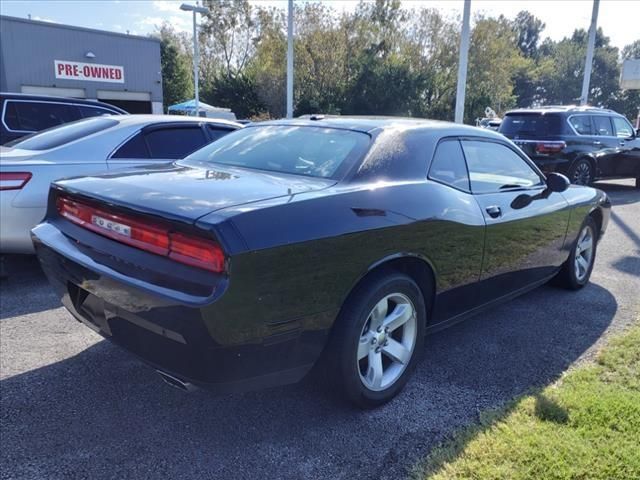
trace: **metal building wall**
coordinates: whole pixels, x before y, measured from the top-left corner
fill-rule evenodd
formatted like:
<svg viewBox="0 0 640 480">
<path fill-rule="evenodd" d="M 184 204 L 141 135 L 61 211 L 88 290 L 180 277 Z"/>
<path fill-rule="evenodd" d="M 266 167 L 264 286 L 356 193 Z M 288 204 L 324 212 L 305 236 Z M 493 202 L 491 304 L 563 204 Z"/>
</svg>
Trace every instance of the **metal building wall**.
<svg viewBox="0 0 640 480">
<path fill-rule="evenodd" d="M 160 41 L 150 38 L 100 31 L 4 16 L 0 16 L 0 91 L 20 92 L 23 85 L 47 87 L 83 88 L 87 99 L 97 99 L 99 90 L 137 92 L 148 92 L 152 102 L 162 102 L 162 93 L 160 51 Z M 124 67 L 124 83 L 119 83 L 55 78 L 54 60 L 60 60 L 98 64 L 117 65 Z M 87 51 L 95 54 L 95 58 L 86 58 Z"/>
</svg>

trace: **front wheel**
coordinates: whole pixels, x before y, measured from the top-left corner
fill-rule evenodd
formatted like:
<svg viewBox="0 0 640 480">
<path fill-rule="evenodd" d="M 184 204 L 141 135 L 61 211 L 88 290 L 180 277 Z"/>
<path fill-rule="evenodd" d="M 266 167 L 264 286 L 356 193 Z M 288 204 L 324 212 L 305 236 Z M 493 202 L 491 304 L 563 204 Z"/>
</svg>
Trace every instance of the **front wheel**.
<svg viewBox="0 0 640 480">
<path fill-rule="evenodd" d="M 581 228 L 575 243 L 570 253 L 569 257 L 562 267 L 556 278 L 556 283 L 560 286 L 573 290 L 578 290 L 588 283 L 595 262 L 597 243 L 597 229 L 596 224 L 592 217 L 587 217 Z"/>
<path fill-rule="evenodd" d="M 349 400 L 363 408 L 371 408 L 387 402 L 397 395 L 406 383 L 422 349 L 426 319 L 425 301 L 419 288 L 411 278 L 401 273 L 390 272 L 385 274 L 377 274 L 360 285 L 343 306 L 333 333 L 329 353 L 334 368 L 329 367 Z"/>
</svg>

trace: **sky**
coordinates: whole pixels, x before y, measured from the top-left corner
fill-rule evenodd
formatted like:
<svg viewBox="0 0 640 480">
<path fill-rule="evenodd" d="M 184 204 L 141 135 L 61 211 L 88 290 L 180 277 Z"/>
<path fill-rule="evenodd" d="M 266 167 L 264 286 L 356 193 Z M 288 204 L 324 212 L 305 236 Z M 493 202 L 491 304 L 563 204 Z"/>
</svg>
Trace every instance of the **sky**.
<svg viewBox="0 0 640 480">
<path fill-rule="evenodd" d="M 196 3 L 191 0 L 0 0 L 0 14 L 26 18 L 29 14 L 33 19 L 126 33 L 145 35 L 152 32 L 166 20 L 179 30 L 191 32 L 191 13 L 179 10 L 180 3 Z M 546 25 L 543 35 L 558 40 L 571 35 L 575 28 L 589 28 L 593 2 L 589 0 L 471 0 L 471 14 L 483 13 L 496 16 L 502 14 L 511 19 L 521 10 L 526 9 L 543 21 Z M 640 0 L 600 0 L 598 24 L 611 39 L 613 45 L 621 48 L 640 38 Z M 434 8 L 451 17 L 461 16 L 463 0 L 402 0 L 404 8 L 423 7 Z M 339 12 L 353 10 L 357 4 L 357 0 L 321 0 Z M 250 0 L 252 4 L 277 7 L 286 9 L 287 0 Z M 314 0 L 296 0 L 297 4 Z"/>
</svg>

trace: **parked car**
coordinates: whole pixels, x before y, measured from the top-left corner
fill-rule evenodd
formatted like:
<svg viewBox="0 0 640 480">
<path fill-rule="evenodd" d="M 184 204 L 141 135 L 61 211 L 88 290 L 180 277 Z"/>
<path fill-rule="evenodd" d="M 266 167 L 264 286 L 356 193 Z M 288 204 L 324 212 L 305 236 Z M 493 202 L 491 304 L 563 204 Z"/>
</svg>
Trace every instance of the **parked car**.
<svg viewBox="0 0 640 480">
<path fill-rule="evenodd" d="M 628 120 L 623 116 L 611 110 L 589 107 L 563 106 L 553 106 L 535 109 L 520 109 L 507 112 L 498 131 L 511 139 L 545 172 L 559 172 L 567 175 L 573 184 L 590 185 L 594 180 L 613 178 L 636 178 L 636 187 L 640 188 L 640 138 Z"/>
<path fill-rule="evenodd" d="M 4 144 L 19 138 L 51 127 L 85 118 L 106 115 L 118 115 L 127 114 L 127 112 L 115 106 L 102 102 L 52 96 L 43 96 L 2 92 L 0 96 L 0 144 Z"/>
<path fill-rule="evenodd" d="M 598 242 L 607 227 L 611 206 L 606 194 L 593 188 L 574 186 L 561 174 L 551 173 L 546 178 L 524 153 L 499 133 L 468 126 L 423 120 L 342 118 L 282 120 L 251 124 L 173 164 L 53 183 L 46 218 L 32 233 L 41 264 L 67 309 L 78 319 L 155 367 L 166 381 L 185 390 L 196 384 L 223 391 L 271 386 L 298 381 L 320 360 L 327 375 L 356 404 L 367 408 L 388 401 L 402 389 L 422 349 L 425 333 L 446 327 L 486 307 L 519 295 L 554 278 L 568 288 L 579 289 L 589 281 Z"/>
<path fill-rule="evenodd" d="M 0 148 L 0 253 L 33 253 L 33 245 L 30 238 L 30 230 L 44 217 L 50 183 L 54 180 L 74 175 L 89 175 L 97 172 L 178 159 L 242 126 L 233 122 L 179 116 L 157 115 L 128 115 L 90 118 L 62 125 L 16 141 Z"/>
</svg>

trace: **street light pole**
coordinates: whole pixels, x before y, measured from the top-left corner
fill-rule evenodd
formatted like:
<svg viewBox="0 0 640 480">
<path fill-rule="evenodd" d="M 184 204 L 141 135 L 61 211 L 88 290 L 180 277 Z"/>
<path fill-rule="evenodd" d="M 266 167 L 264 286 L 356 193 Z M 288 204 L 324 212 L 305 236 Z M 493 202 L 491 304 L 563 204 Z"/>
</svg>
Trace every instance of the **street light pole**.
<svg viewBox="0 0 640 480">
<path fill-rule="evenodd" d="M 455 123 L 463 123 L 465 102 L 467 70 L 470 30 L 470 4 L 471 0 L 464 0 L 463 20 L 460 45 L 459 62 L 455 112 Z"/>
<path fill-rule="evenodd" d="M 287 37 L 287 82 L 286 87 L 287 91 L 286 106 L 286 118 L 293 118 L 293 19 L 294 11 L 293 0 L 288 0 L 288 14 Z"/>
<path fill-rule="evenodd" d="M 184 11 L 191 11 L 193 14 L 193 31 L 194 53 L 193 65 L 194 71 L 195 108 L 195 116 L 199 116 L 199 44 L 197 34 L 197 28 L 196 13 L 205 14 L 209 12 L 208 8 L 195 6 L 187 4 L 181 4 L 180 9 Z"/>
<path fill-rule="evenodd" d="M 593 5 L 591 23 L 589 31 L 588 41 L 582 89 L 580 100 L 580 105 L 586 105 L 588 102 L 590 79 L 592 68 L 595 40 L 597 25 L 597 21 L 599 6 L 599 0 L 594 0 Z"/>
</svg>

